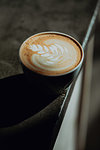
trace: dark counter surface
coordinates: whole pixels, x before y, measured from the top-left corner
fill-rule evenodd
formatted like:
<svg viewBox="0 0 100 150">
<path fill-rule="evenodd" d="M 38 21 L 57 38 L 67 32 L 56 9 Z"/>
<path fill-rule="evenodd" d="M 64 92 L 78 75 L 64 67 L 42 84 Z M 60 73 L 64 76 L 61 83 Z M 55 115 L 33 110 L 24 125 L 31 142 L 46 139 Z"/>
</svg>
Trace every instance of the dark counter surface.
<svg viewBox="0 0 100 150">
<path fill-rule="evenodd" d="M 2 86 L 0 90 L 4 92 L 5 96 L 4 95 L 6 101 L 9 99 L 7 93 L 5 93 L 5 89 L 7 92 L 8 88 L 10 93 L 9 84 L 13 90 L 15 94 L 17 93 L 17 86 L 14 91 L 13 86 L 17 85 L 20 80 L 22 84 L 22 88 L 26 86 L 23 85 L 25 84 L 24 79 L 20 79 L 23 75 L 22 66 L 21 68 L 19 57 L 19 48 L 23 41 L 30 36 L 36 33 L 46 31 L 53 31 L 62 32 L 70 35 L 77 39 L 81 44 L 83 43 L 87 30 L 95 9 L 97 1 L 91 0 L 48 0 L 50 1 L 44 0 L 19 0 L 15 1 L 11 0 L 1 0 L 0 3 L 0 77 L 0 81 Z M 6 146 L 10 145 L 12 149 L 19 149 L 21 142 L 22 146 L 30 146 L 34 144 L 39 147 L 39 142 L 42 150 L 42 148 L 48 150 L 48 145 L 46 148 L 46 141 L 49 145 L 52 138 L 52 133 L 53 129 L 52 129 L 55 125 L 61 105 L 64 99 L 66 94 L 64 93 L 57 98 L 49 105 L 43 109 L 38 113 L 32 117 L 32 110 L 31 113 L 31 117 L 19 124 L 12 127 L 4 128 L 0 128 L 0 141 L 3 136 L 3 140 L 2 144 Z M 18 94 L 16 98 L 16 103 L 13 102 L 15 108 L 18 103 L 20 104 L 20 98 L 17 102 Z M 18 79 L 10 85 L 10 81 L 17 77 L 14 75 L 18 75 Z M 9 110 L 9 101 L 7 104 L 1 100 L 8 110 Z M 10 105 L 11 111 L 14 110 L 16 114 L 16 111 L 12 105 Z M 9 114 L 9 111 L 8 112 L 7 113 L 5 109 L 5 116 Z M 20 108 L 19 110 L 23 113 L 23 109 Z M 6 80 L 9 85 L 6 86 Z M 40 95 L 40 96 L 43 101 L 43 96 Z M 30 134 L 32 137 L 31 139 L 29 138 Z M 20 87 L 18 91 L 20 91 L 21 87 L 19 84 Z M 13 94 L 12 97 L 11 103 L 13 100 Z M 11 78 L 5 78 L 9 76 Z M 24 105 L 21 103 L 22 107 Z M 40 107 L 43 108 L 43 106 Z M 44 139 L 43 136 L 41 136 L 44 135 Z M 26 105 L 27 107 L 27 102 Z M 4 112 L 3 108 L 2 109 Z M 20 116 L 20 111 L 19 114 Z M 23 143 L 22 141 L 23 138 Z M 12 143 L 13 140 L 13 145 Z M 19 146 L 18 144 L 19 141 Z"/>
<path fill-rule="evenodd" d="M 19 48 L 23 41 L 30 36 L 36 33 L 44 31 L 56 31 L 65 33 L 70 35 L 77 39 L 82 45 L 82 43 L 84 38 L 94 10 L 95 9 L 97 0 L 93 1 L 94 0 L 48 0 L 50 1 L 44 0 L 33 0 L 35 1 L 29 0 L 20 0 L 14 1 L 4 0 L 6 1 L 1 0 L 0 3 L 0 78 L 4 78 L 13 75 L 18 74 L 23 72 L 19 61 Z"/>
</svg>

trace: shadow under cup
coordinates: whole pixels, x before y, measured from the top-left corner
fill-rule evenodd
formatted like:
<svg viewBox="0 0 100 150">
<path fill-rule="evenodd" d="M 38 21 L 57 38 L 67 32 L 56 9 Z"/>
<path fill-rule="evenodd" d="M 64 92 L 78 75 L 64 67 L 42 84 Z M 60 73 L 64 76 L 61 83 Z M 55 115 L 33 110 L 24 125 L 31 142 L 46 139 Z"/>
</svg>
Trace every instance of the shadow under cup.
<svg viewBox="0 0 100 150">
<path fill-rule="evenodd" d="M 36 72 L 31 70 L 22 63 L 22 60 L 21 62 L 25 77 L 26 77 L 26 81 L 31 85 L 34 86 L 37 91 L 42 92 L 42 94 L 43 94 L 47 93 L 45 94 L 49 96 L 55 95 L 57 96 L 65 92 L 66 92 L 66 90 L 72 82 L 75 77 L 76 77 L 79 72 L 80 68 L 81 68 L 84 56 L 84 53 L 82 48 L 78 41 L 76 40 L 72 37 L 63 33 L 57 32 L 41 32 L 44 33 L 53 33 L 62 35 L 66 36 L 66 37 L 71 39 L 79 48 L 81 52 L 81 59 L 79 63 L 75 68 L 70 71 L 65 73 L 65 74 L 54 76 L 45 75 L 37 73 Z"/>
</svg>

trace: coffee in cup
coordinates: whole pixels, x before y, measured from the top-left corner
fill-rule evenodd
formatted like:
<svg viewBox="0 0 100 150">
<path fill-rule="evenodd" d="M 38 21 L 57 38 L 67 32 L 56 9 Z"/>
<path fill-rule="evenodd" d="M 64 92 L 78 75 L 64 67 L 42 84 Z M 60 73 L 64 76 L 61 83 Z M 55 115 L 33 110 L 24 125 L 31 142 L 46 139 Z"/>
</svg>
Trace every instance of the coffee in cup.
<svg viewBox="0 0 100 150">
<path fill-rule="evenodd" d="M 64 88 L 69 86 L 73 79 L 77 74 L 80 68 L 83 61 L 83 51 L 81 45 L 75 39 L 68 35 L 62 33 L 56 32 L 43 32 L 34 35 L 25 40 L 21 46 L 20 49 L 19 53 L 21 61 L 25 74 L 27 74 L 27 79 L 31 81 L 29 82 L 37 86 L 37 88 L 42 89 L 40 88 L 45 89 L 46 92 L 50 94 L 61 94 Z"/>
</svg>

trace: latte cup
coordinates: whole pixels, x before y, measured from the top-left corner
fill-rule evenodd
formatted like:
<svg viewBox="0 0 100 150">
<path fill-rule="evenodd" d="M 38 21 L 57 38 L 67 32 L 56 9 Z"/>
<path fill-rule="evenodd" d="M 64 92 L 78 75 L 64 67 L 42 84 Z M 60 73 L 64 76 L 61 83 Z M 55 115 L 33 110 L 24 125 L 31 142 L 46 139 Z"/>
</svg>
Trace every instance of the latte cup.
<svg viewBox="0 0 100 150">
<path fill-rule="evenodd" d="M 46 94 L 50 96 L 53 95 L 59 95 L 63 93 L 69 86 L 77 75 L 81 67 L 83 62 L 84 54 L 82 47 L 78 41 L 72 37 L 66 34 L 58 32 L 48 31 L 50 32 L 43 32 L 33 35 L 24 41 L 21 46 L 19 51 L 19 55 L 23 70 L 26 78 L 26 82 L 32 86 L 34 86 L 36 90 L 44 94 L 46 93 Z"/>
</svg>

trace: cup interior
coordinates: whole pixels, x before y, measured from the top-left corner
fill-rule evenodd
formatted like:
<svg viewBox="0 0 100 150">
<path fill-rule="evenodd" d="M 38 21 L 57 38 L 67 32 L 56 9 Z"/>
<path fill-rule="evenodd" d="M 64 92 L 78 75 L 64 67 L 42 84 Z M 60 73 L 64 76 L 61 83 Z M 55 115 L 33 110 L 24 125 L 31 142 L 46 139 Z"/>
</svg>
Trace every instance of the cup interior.
<svg viewBox="0 0 100 150">
<path fill-rule="evenodd" d="M 69 71 L 65 72 L 66 73 L 56 75 L 57 76 L 60 76 L 68 74 L 75 71 L 75 69 L 76 71 L 78 67 L 79 68 L 82 64 L 84 57 L 84 53 L 83 49 L 81 45 L 76 39 L 69 35 L 64 33 L 52 31 L 47 31 L 49 32 L 43 32 L 35 34 L 26 39 L 22 44 L 24 43 L 30 38 L 34 36 L 37 36 L 38 34 L 38 36 L 42 34 L 50 34 L 51 33 L 61 35 L 71 39 L 75 44 L 79 47 L 81 55 L 81 58 L 79 62 L 74 68 Z M 19 55 L 21 63 L 23 63 L 21 59 L 21 55 L 20 57 L 21 53 L 20 55 L 21 48 L 20 46 Z M 49 75 L 51 76 L 55 76 L 55 75 Z M 29 67 L 28 69 L 30 69 Z M 48 74 L 47 76 L 49 76 Z M 44 74 L 44 76 L 45 76 L 45 75 Z"/>
</svg>

